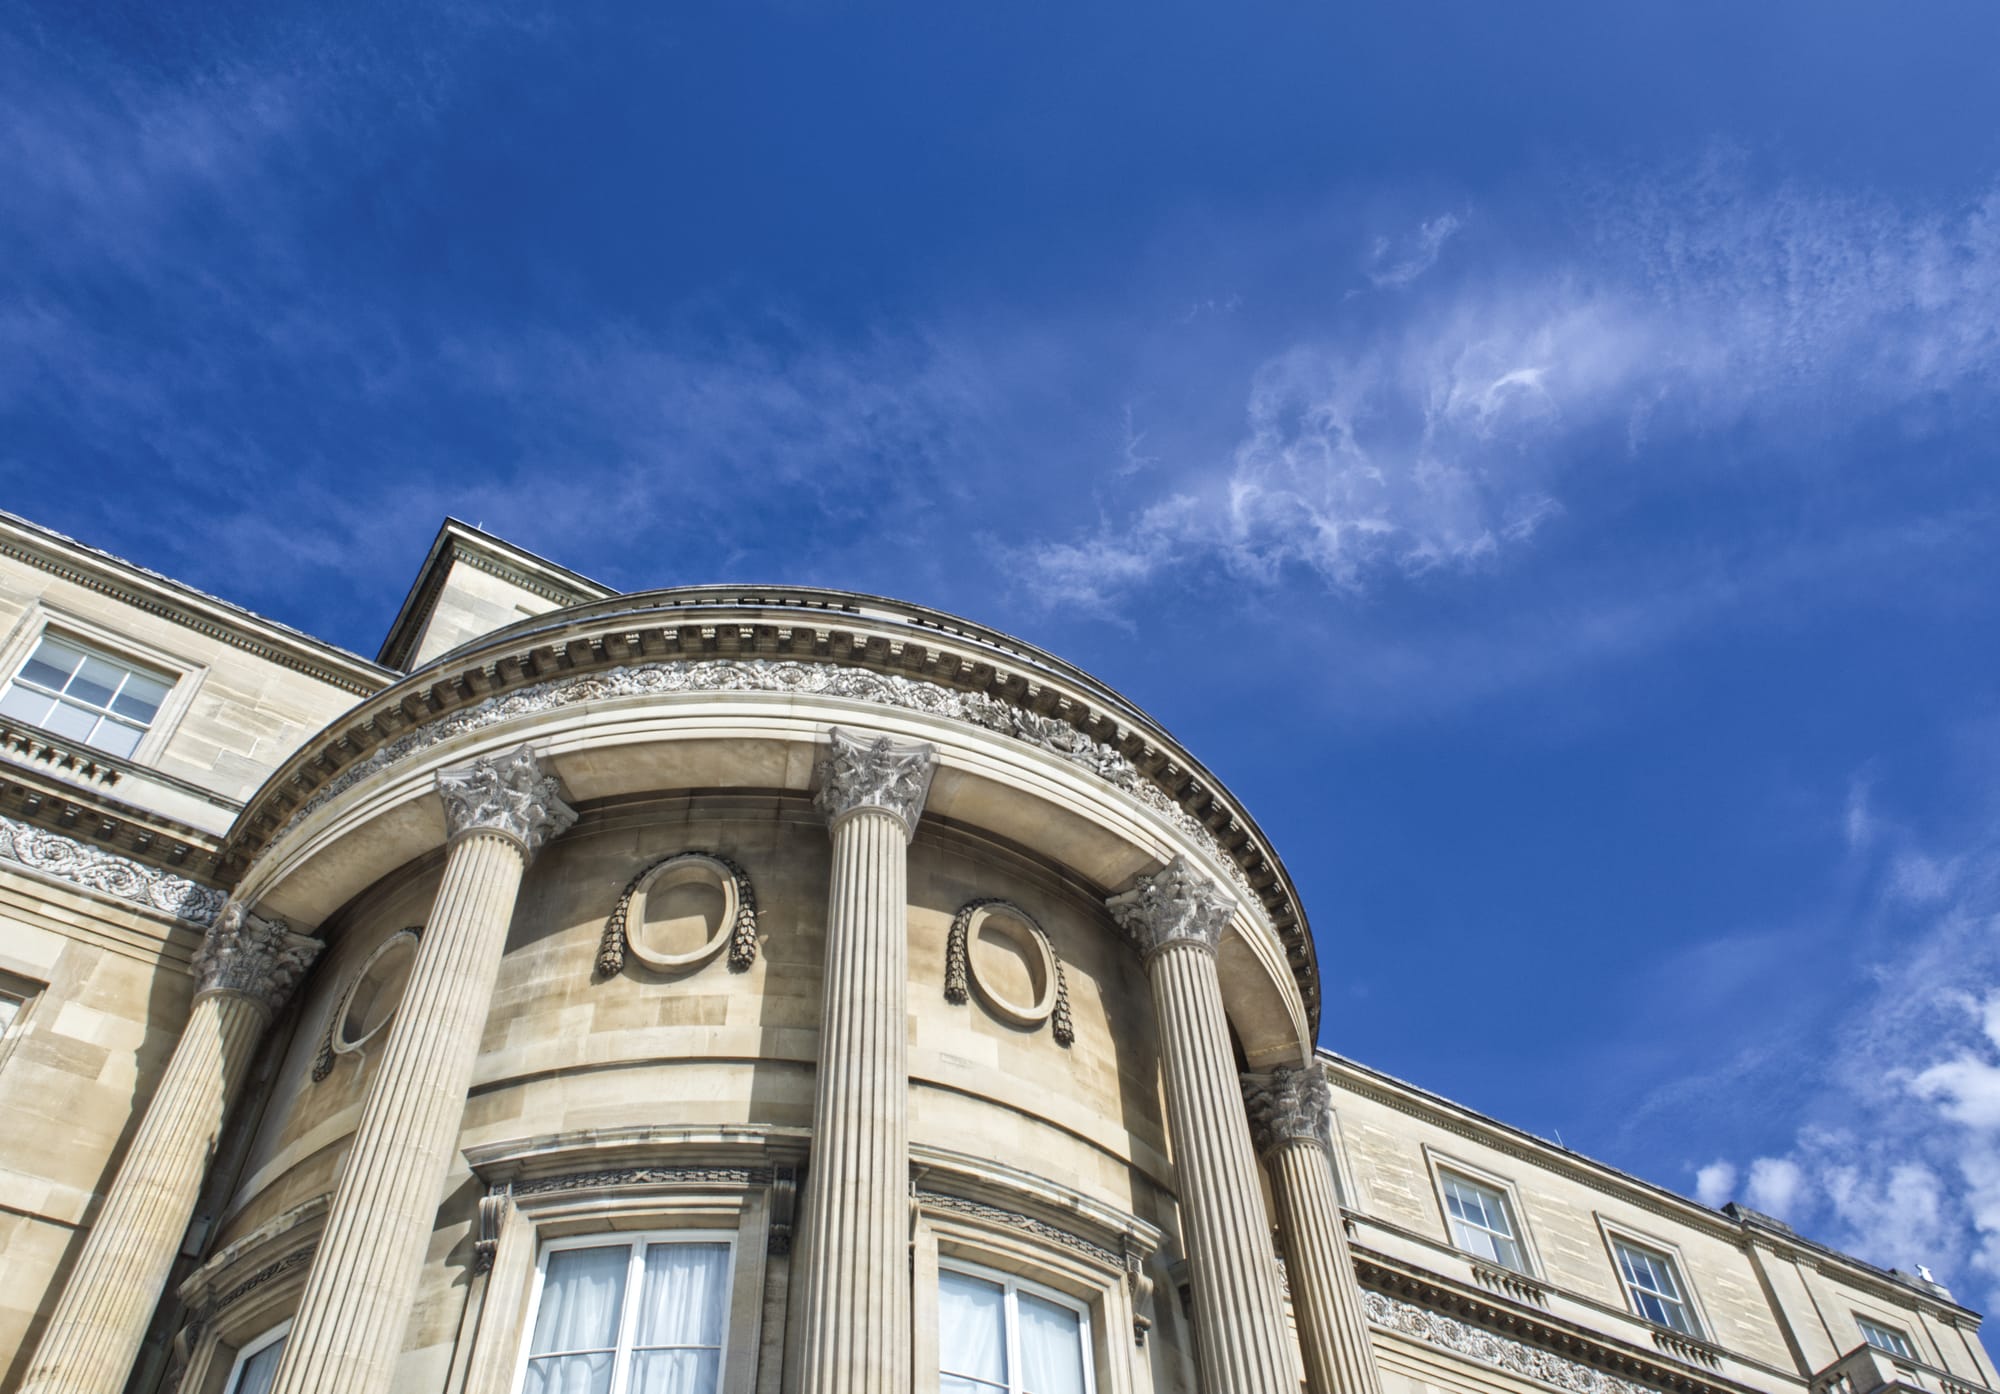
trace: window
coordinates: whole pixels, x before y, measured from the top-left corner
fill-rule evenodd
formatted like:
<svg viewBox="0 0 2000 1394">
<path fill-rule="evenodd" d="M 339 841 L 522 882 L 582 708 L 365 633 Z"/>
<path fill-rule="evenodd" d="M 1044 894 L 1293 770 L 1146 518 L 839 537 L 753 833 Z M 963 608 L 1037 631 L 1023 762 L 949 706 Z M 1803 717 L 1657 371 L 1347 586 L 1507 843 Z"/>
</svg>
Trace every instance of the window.
<svg viewBox="0 0 2000 1394">
<path fill-rule="evenodd" d="M 942 1394 L 1091 1394 L 1088 1316 L 1078 1304 L 1006 1275 L 967 1268 L 940 1268 L 938 1303 L 940 1383 Z"/>
<path fill-rule="evenodd" d="M 4 1038 L 25 1005 L 25 999 L 19 995 L 0 988 L 0 1038 Z"/>
<path fill-rule="evenodd" d="M 58 736 L 71 738 L 118 756 L 131 756 L 154 720 L 174 681 L 171 675 L 144 668 L 46 632 L 0 696 L 0 715 L 30 723 Z"/>
<path fill-rule="evenodd" d="M 534 1317 L 520 1385 L 521 1394 L 718 1394 L 721 1379 L 731 1265 L 731 1244 L 719 1236 L 643 1235 L 606 1244 L 600 1237 L 550 1244 L 542 1255 Z"/>
<path fill-rule="evenodd" d="M 266 1394 L 271 1389 L 291 1323 L 287 1322 L 244 1345 L 240 1350 L 225 1386 L 225 1394 Z"/>
<path fill-rule="evenodd" d="M 1870 1346 L 1896 1357 L 1913 1361 L 1917 1358 L 1910 1342 L 1905 1333 L 1895 1328 L 1882 1325 L 1857 1315 L 1857 1323 L 1864 1341 Z"/>
<path fill-rule="evenodd" d="M 1637 1312 L 1650 1322 L 1693 1337 L 1699 1335 L 1672 1260 L 1668 1256 L 1622 1241 L 1614 1241 L 1613 1248 L 1627 1290 Z"/>
<path fill-rule="evenodd" d="M 1523 1274 L 1529 1272 L 1505 1196 L 1497 1189 L 1449 1172 L 1439 1173 L 1453 1243 L 1459 1249 Z"/>
</svg>

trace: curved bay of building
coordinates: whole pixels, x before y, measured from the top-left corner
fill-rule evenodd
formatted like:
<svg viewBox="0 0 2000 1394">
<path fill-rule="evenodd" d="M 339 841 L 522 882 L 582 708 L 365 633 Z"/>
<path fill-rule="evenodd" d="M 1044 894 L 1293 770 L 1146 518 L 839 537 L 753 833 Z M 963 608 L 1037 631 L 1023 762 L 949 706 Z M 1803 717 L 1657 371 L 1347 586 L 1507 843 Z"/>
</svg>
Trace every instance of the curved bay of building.
<svg viewBox="0 0 2000 1394">
<path fill-rule="evenodd" d="M 119 894 L 134 959 L 152 958 L 127 1119 L 95 1129 L 80 1200 L 20 1205 L 13 1388 L 54 1391 L 671 1392 L 1158 1391 L 1571 1389 L 1586 1394 L 1752 1390 L 1866 1394 L 1888 1382 L 1955 1394 L 1994 1385 L 1972 1315 L 1933 1286 L 1867 1269 L 1747 1212 L 1713 1213 L 1322 1053 L 1314 941 L 1282 863 L 1248 812 L 1154 721 L 1085 673 L 1004 635 L 915 606 L 838 592 L 704 587 L 616 596 L 450 523 L 385 649 L 357 702 L 294 738 L 213 834 L 177 916 Z M 19 851 L 58 833 L 21 820 L 0 874 L 28 876 L 52 937 L 107 885 Z M 59 1031 L 67 988 L 52 969 L 16 1053 Z M 62 633 L 63 595 L 42 594 L 43 633 Z"/>
</svg>

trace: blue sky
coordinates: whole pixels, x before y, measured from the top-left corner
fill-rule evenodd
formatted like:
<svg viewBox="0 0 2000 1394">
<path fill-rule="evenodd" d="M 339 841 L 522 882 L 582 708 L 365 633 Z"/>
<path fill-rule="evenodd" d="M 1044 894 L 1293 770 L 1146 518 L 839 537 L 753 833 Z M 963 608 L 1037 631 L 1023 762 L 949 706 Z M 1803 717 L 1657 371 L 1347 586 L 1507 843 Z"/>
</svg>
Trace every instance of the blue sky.
<svg viewBox="0 0 2000 1394">
<path fill-rule="evenodd" d="M 1884 1264 L 1926 1263 L 1973 1304 L 2000 1304 L 2000 551 L 1993 546 L 2000 411 L 2000 9 L 1972 4 L 1183 6 L 535 6 L 44 5 L 16 0 L 0 36 L 0 497 L 15 511 L 370 654 L 446 512 L 623 588 L 727 579 L 791 580 L 908 596 L 1018 632 L 1096 671 L 1159 716 L 1249 802 L 1298 879 L 1322 945 L 1326 1045 L 1689 1194 L 1747 1201 Z"/>
</svg>

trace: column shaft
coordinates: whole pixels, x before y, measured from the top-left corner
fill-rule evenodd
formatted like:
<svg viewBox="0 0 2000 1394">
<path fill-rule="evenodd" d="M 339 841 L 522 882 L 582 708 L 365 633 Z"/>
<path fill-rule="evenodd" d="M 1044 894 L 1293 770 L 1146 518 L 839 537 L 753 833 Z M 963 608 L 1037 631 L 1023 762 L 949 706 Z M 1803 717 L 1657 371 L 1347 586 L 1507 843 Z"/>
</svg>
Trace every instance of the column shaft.
<svg viewBox="0 0 2000 1394">
<path fill-rule="evenodd" d="M 1167 1116 L 1184 1239 L 1188 1252 L 1204 1389 L 1217 1394 L 1296 1394 L 1299 1384 L 1229 1037 L 1213 949 L 1178 939 L 1156 950 L 1149 961 L 1153 996 L 1161 1033 L 1168 1098 Z"/>
<path fill-rule="evenodd" d="M 835 818 L 809 1202 L 802 1237 L 805 1294 L 799 1332 L 803 1394 L 902 1394 L 911 1387 L 907 1079 L 907 834 L 905 821 L 879 807 L 864 806 Z"/>
<path fill-rule="evenodd" d="M 23 1394 L 115 1394 L 126 1382 L 198 1199 L 227 1108 L 242 1083 L 270 1013 L 264 1005 L 235 993 L 214 993 L 198 998 L 165 1072 L 85 1242 L 22 1386 Z"/>
<path fill-rule="evenodd" d="M 1382 1394 L 1327 1151 L 1317 1140 L 1296 1137 L 1281 1143 L 1267 1158 L 1273 1184 L 1295 1320 L 1305 1364 L 1309 1394 Z"/>
<path fill-rule="evenodd" d="M 481 827 L 465 833 L 451 848 L 435 904 L 346 1159 L 272 1394 L 384 1394 L 389 1389 L 438 1210 L 439 1192 L 456 1150 L 464 1104 L 527 856 L 520 840 Z"/>
</svg>

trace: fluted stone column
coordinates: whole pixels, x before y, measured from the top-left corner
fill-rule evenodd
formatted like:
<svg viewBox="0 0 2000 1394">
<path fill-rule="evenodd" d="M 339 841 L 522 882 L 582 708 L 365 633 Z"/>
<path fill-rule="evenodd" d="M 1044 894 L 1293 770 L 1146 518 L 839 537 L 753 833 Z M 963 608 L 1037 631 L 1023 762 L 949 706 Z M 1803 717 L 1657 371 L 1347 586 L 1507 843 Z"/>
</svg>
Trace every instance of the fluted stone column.
<svg viewBox="0 0 2000 1394">
<path fill-rule="evenodd" d="M 1178 856 L 1158 874 L 1138 877 L 1135 889 L 1106 901 L 1115 919 L 1138 938 L 1151 981 L 1167 1088 L 1167 1118 L 1183 1233 L 1190 1269 L 1203 1389 L 1214 1394 L 1296 1394 L 1299 1382 L 1285 1319 L 1280 1281 L 1265 1219 L 1215 959 L 1221 933 L 1235 907 L 1232 899 Z"/>
<path fill-rule="evenodd" d="M 82 1248 L 21 1387 L 25 1394 L 114 1394 L 125 1385 L 187 1228 L 214 1153 L 226 1111 L 243 1084 L 258 1042 L 323 946 L 318 941 L 291 933 L 280 921 L 261 919 L 231 901 L 211 927 L 195 959 L 196 993 L 187 1024 Z"/>
<path fill-rule="evenodd" d="M 1306 1370 L 1308 1394 L 1380 1394 L 1380 1384 L 1338 1200 L 1332 1161 L 1330 1092 L 1322 1071 L 1316 1066 L 1242 1077 L 1253 1141 L 1271 1177 L 1295 1320 Z"/>
<path fill-rule="evenodd" d="M 275 1394 L 385 1394 L 391 1385 L 444 1182 L 454 1156 L 469 1084 L 524 869 L 532 854 L 575 821 L 554 780 L 525 746 L 437 776 L 452 841 L 440 887 L 346 1159 L 273 1388 Z"/>
<path fill-rule="evenodd" d="M 933 746 L 857 736 L 835 728 L 816 803 L 829 819 L 833 851 L 827 920 L 821 1033 L 806 1211 L 802 1235 L 804 1293 L 799 1331 L 801 1394 L 906 1394 L 911 1387 L 911 1308 L 907 1085 L 907 851 L 936 766 Z"/>
</svg>

